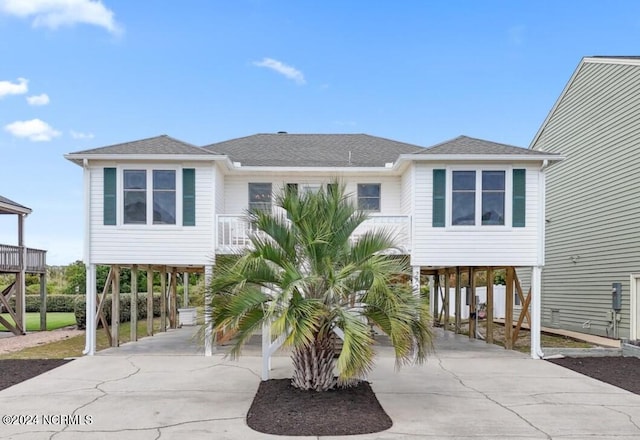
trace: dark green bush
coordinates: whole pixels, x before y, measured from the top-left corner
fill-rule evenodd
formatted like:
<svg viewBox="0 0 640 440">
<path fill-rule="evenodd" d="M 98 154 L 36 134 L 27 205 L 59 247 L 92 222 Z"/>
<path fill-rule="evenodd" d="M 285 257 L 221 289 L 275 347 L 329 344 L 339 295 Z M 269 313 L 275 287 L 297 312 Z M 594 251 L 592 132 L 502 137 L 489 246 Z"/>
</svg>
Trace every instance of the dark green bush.
<svg viewBox="0 0 640 440">
<path fill-rule="evenodd" d="M 85 295 L 48 295 L 46 299 L 46 308 L 47 312 L 74 312 L 76 298 L 83 297 Z M 40 312 L 40 295 L 25 295 L 26 300 L 25 305 L 26 312 Z M 8 303 L 15 309 L 15 298 L 13 295 Z"/>
<path fill-rule="evenodd" d="M 78 295 L 79 298 L 76 300 L 74 313 L 75 313 L 77 327 L 80 329 L 86 329 L 86 299 L 84 295 Z M 129 322 L 131 319 L 131 294 L 120 294 L 120 322 Z M 147 313 L 147 293 L 139 293 L 137 304 L 137 316 L 138 320 L 146 319 Z M 109 294 L 105 299 L 102 311 L 108 323 L 111 324 L 112 298 Z M 158 293 L 153 293 L 153 316 L 160 316 L 160 305 L 161 295 Z M 178 298 L 178 305 L 180 303 Z"/>
</svg>

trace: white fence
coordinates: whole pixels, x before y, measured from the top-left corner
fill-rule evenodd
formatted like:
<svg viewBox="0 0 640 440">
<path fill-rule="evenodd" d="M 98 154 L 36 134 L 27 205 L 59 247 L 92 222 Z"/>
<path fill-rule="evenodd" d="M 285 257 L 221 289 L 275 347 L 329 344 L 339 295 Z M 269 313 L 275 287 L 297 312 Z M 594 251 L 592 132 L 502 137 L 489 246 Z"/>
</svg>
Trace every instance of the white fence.
<svg viewBox="0 0 640 440">
<path fill-rule="evenodd" d="M 493 285 L 493 295 L 494 299 L 493 304 L 493 317 L 499 319 L 505 319 L 505 304 L 506 286 L 502 285 Z M 469 307 L 467 303 L 467 297 L 466 288 L 461 288 L 461 319 L 469 319 Z M 456 307 L 455 288 L 451 288 L 449 295 L 450 300 L 449 315 L 454 318 Z M 486 287 L 476 287 L 477 304 L 486 303 Z"/>
</svg>

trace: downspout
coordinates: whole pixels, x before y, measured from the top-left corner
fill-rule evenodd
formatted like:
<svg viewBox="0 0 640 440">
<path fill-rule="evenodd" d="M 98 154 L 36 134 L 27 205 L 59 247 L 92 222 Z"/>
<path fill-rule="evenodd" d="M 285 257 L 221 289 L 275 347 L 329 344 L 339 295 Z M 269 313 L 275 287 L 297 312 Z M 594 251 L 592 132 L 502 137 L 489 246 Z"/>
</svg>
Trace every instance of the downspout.
<svg viewBox="0 0 640 440">
<path fill-rule="evenodd" d="M 549 164 L 549 160 L 544 160 L 538 174 L 538 225 L 536 266 L 532 269 L 531 288 L 532 299 L 531 304 L 532 309 L 531 342 L 531 356 L 535 359 L 539 359 L 545 357 L 540 345 L 541 341 L 541 274 L 545 259 L 545 237 L 546 217 L 545 213 L 546 207 L 546 180 L 545 171 Z"/>
<path fill-rule="evenodd" d="M 83 261 L 85 265 L 86 274 L 85 287 L 85 301 L 86 305 L 85 322 L 85 347 L 82 353 L 85 355 L 93 355 L 95 352 L 96 330 L 96 321 L 95 317 L 96 311 L 96 299 L 95 284 L 96 271 L 91 262 L 91 216 L 90 171 L 86 157 L 83 161 L 84 208 L 84 234 Z"/>
</svg>

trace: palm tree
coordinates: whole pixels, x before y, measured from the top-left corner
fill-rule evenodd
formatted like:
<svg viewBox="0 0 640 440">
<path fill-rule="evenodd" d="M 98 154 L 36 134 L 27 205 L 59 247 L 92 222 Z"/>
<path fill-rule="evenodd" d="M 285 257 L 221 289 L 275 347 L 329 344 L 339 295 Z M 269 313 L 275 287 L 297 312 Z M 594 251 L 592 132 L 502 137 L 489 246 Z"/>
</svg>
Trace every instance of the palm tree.
<svg viewBox="0 0 640 440">
<path fill-rule="evenodd" d="M 367 214 L 357 209 L 346 194 L 344 185 L 336 183 L 324 190 L 299 194 L 295 188 L 288 188 L 275 198 L 281 214 L 258 211 L 250 212 L 249 217 L 256 231 L 251 237 L 251 246 L 234 262 L 217 269 L 212 282 L 212 319 L 215 333 L 223 331 L 227 338 L 235 340 L 230 356 L 238 356 L 243 345 L 265 322 L 269 323 L 273 336 L 284 336 L 284 345 L 291 347 L 294 369 L 292 384 L 299 389 L 322 391 L 351 384 L 366 375 L 373 365 L 375 344 L 370 325 L 376 326 L 389 336 L 395 352 L 397 366 L 426 359 L 432 340 L 428 306 L 418 295 L 414 295 L 408 282 L 410 272 L 407 258 L 389 254 L 394 247 L 392 234 L 383 231 L 365 233 L 353 240 L 353 233 L 367 218 Z M 343 333 L 343 345 L 336 362 L 334 348 L 335 332 Z"/>
</svg>

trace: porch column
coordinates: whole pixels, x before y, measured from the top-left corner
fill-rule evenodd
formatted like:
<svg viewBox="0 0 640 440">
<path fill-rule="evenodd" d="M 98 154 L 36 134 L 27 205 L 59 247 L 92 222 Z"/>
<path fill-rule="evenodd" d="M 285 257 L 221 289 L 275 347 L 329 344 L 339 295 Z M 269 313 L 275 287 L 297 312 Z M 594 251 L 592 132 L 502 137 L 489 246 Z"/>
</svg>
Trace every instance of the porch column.
<svg viewBox="0 0 640 440">
<path fill-rule="evenodd" d="M 20 272 L 16 274 L 16 300 L 15 302 L 16 308 L 15 312 L 19 322 L 16 323 L 22 331 L 22 334 L 26 334 L 26 283 L 26 249 L 24 245 L 24 221 L 25 215 L 21 214 L 18 214 L 18 236 L 19 258 L 19 268 Z"/>
<path fill-rule="evenodd" d="M 189 307 L 189 273 L 184 271 L 183 276 L 183 307 L 185 308 Z"/>
<path fill-rule="evenodd" d="M 85 327 L 86 325 L 85 338 L 86 339 L 85 348 L 83 354 L 91 356 L 95 354 L 96 346 L 96 333 L 97 329 L 96 308 L 96 265 L 92 264 L 86 264 L 86 291 L 85 295 L 86 307 Z"/>
<path fill-rule="evenodd" d="M 205 332 L 205 356 L 212 356 L 213 352 L 213 337 L 212 326 L 213 324 L 211 315 L 212 311 L 211 304 L 212 297 L 210 288 L 213 276 L 213 266 L 207 265 L 205 268 L 205 308 L 204 312 L 205 314 L 204 318 Z"/>
<path fill-rule="evenodd" d="M 531 357 L 534 359 L 539 359 L 543 357 L 543 353 L 540 346 L 541 340 L 541 272 L 542 268 L 539 266 L 532 267 L 531 286 Z"/>
<path fill-rule="evenodd" d="M 421 282 L 421 270 L 420 266 L 412 266 L 412 289 L 415 296 L 420 296 Z"/>
</svg>

